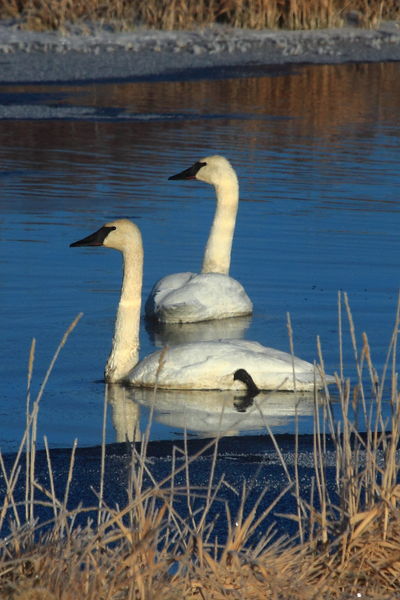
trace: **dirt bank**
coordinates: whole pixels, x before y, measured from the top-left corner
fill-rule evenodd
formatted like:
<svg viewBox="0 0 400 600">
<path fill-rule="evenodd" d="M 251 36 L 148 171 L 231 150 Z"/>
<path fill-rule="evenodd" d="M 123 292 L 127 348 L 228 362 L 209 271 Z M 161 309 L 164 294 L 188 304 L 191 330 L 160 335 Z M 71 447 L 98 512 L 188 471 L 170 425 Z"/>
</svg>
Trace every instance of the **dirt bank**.
<svg viewBox="0 0 400 600">
<path fill-rule="evenodd" d="M 252 65 L 281 65 L 297 63 L 311 63 L 318 64 L 375 61 L 400 61 L 400 23 L 390 22 L 372 30 L 349 27 L 339 29 L 304 31 L 257 31 L 215 27 L 189 32 L 136 31 L 129 33 L 111 33 L 102 29 L 89 34 L 74 31 L 68 34 L 25 32 L 0 24 L 0 79 L 1 83 L 24 82 L 44 82 L 79 81 L 165 77 L 185 77 L 186 72 L 198 69 L 211 70 L 215 68 Z"/>
</svg>

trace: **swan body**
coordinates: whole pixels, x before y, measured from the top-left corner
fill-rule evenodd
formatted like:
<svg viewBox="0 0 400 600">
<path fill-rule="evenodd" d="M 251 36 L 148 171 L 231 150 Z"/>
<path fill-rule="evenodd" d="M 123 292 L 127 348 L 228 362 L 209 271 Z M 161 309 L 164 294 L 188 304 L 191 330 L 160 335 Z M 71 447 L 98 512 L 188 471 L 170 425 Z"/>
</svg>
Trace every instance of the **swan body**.
<svg viewBox="0 0 400 600">
<path fill-rule="evenodd" d="M 215 187 L 217 202 L 215 215 L 205 250 L 201 273 L 176 273 L 162 278 L 154 286 L 146 303 L 145 310 L 147 316 L 163 322 L 175 323 L 194 322 L 252 314 L 252 303 L 241 284 L 229 276 L 232 244 L 239 199 L 239 186 L 236 174 L 229 162 L 222 156 L 215 155 L 200 160 L 188 169 L 169 178 L 186 180 L 193 179 L 206 182 Z"/>
<path fill-rule="evenodd" d="M 126 382 L 137 387 L 152 387 L 156 385 L 161 388 L 172 389 L 210 389 L 225 390 L 246 389 L 246 384 L 234 377 L 238 369 L 246 369 L 260 390 L 292 390 L 305 391 L 313 389 L 315 380 L 318 388 L 327 383 L 331 383 L 335 380 L 329 376 L 322 381 L 313 365 L 284 352 L 263 346 L 256 342 L 237 340 L 193 342 L 170 347 L 156 352 L 138 362 L 141 293 L 143 260 L 143 249 L 140 231 L 130 220 L 122 219 L 107 224 L 93 234 L 70 246 L 103 246 L 120 250 L 123 256 L 123 278 L 120 302 L 119 303 L 111 352 L 105 368 L 105 379 L 109 382 Z"/>
<path fill-rule="evenodd" d="M 186 272 L 173 274 L 166 276 L 156 284 L 146 304 L 146 315 L 154 317 L 165 323 L 189 323 L 249 315 L 252 311 L 252 305 L 242 285 L 234 279 L 222 273 L 204 273 L 198 274 Z"/>
<path fill-rule="evenodd" d="M 157 381 L 157 386 L 164 389 L 243 390 L 245 385 L 239 380 L 235 380 L 234 373 L 239 366 L 248 371 L 259 389 L 266 390 L 298 390 L 309 391 L 314 389 L 314 365 L 298 358 L 294 358 L 295 377 L 293 379 L 292 356 L 288 353 L 247 340 L 225 340 L 206 342 L 193 342 L 167 348 L 163 351 L 158 351 L 144 358 L 128 375 L 128 380 L 132 385 L 140 387 L 153 387 Z M 321 383 L 317 373 L 316 378 Z"/>
</svg>

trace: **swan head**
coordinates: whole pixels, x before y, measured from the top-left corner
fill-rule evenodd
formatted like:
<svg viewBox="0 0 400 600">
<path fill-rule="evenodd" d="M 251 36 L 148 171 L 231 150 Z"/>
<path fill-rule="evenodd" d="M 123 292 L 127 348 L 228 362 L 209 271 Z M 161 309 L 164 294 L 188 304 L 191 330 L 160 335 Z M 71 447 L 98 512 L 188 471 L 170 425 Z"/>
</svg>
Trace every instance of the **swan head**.
<svg viewBox="0 0 400 600">
<path fill-rule="evenodd" d="M 216 187 L 226 182 L 237 182 L 237 177 L 235 172 L 229 161 L 225 157 L 218 155 L 213 155 L 199 160 L 186 170 L 169 177 L 169 180 L 190 180 L 194 179 L 208 183 Z"/>
<path fill-rule="evenodd" d="M 90 235 L 82 239 L 70 244 L 70 247 L 85 246 L 103 246 L 115 249 L 124 252 L 130 245 L 131 247 L 133 241 L 141 241 L 141 236 L 138 227 L 128 219 L 119 219 L 114 221 L 107 223 Z"/>
<path fill-rule="evenodd" d="M 241 381 L 245 384 L 247 391 L 246 397 L 253 398 L 257 395 L 260 391 L 250 374 L 245 369 L 242 368 L 235 370 L 233 378 L 235 380 Z"/>
</svg>

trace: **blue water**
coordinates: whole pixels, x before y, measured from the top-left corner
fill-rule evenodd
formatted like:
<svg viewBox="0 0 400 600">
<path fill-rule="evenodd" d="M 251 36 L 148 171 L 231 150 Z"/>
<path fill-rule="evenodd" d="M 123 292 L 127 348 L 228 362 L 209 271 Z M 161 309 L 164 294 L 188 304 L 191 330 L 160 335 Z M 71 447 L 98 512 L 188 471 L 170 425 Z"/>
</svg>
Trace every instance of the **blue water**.
<svg viewBox="0 0 400 600">
<path fill-rule="evenodd" d="M 235 325 L 239 335 L 289 351 L 286 321 L 290 312 L 296 355 L 311 361 L 317 358 L 316 335 L 320 336 L 327 372 L 339 372 L 337 300 L 339 290 L 348 292 L 360 349 L 362 331 L 367 332 L 378 374 L 382 369 L 393 327 L 398 294 L 399 212 L 400 64 L 383 65 L 352 65 L 297 68 L 295 72 L 269 77 L 161 82 L 92 84 L 87 86 L 0 86 L 0 104 L 7 99 L 7 117 L 0 121 L 0 176 L 1 190 L 0 271 L 2 384 L 0 396 L 0 445 L 3 452 L 16 449 L 24 426 L 27 367 L 31 338 L 37 339 L 32 390 L 34 399 L 52 356 L 67 326 L 79 312 L 85 313 L 60 355 L 40 404 L 39 445 L 45 433 L 51 446 L 69 446 L 76 436 L 81 447 L 100 443 L 105 387 L 101 380 L 110 346 L 121 275 L 121 257 L 105 249 L 68 248 L 70 243 L 94 231 L 107 221 L 120 217 L 132 218 L 141 228 L 145 247 L 144 297 L 158 277 L 173 272 L 199 269 L 214 209 L 214 191 L 200 182 L 168 181 L 168 177 L 210 153 L 227 155 L 240 175 L 241 199 L 232 256 L 231 275 L 241 281 L 255 305 L 253 318 Z M 182 415 L 190 400 L 184 401 L 179 416 L 165 406 L 157 412 L 151 435 L 157 440 L 182 435 Z M 295 412 L 292 401 L 282 401 L 279 414 L 270 420 L 272 430 L 282 433 L 295 431 Z M 344 315 L 344 373 L 355 382 L 356 376 L 348 326 Z M 141 354 L 147 354 L 166 340 L 141 324 Z M 305 403 L 298 420 L 301 432 L 313 430 L 313 407 Z M 149 410 L 147 399 L 141 409 L 129 399 L 128 407 L 143 431 Z M 107 441 L 115 441 L 119 436 L 109 401 Z M 198 413 L 190 423 L 191 432 L 204 434 L 204 420 Z M 242 431 L 246 434 L 266 429 L 261 421 Z M 185 330 L 167 334 L 180 340 Z"/>
</svg>

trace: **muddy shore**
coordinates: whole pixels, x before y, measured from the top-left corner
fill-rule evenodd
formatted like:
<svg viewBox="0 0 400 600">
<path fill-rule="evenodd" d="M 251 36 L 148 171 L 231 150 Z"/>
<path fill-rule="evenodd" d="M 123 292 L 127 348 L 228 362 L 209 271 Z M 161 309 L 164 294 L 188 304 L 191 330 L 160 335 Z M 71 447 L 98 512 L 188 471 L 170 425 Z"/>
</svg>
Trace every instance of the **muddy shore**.
<svg viewBox="0 0 400 600">
<path fill-rule="evenodd" d="M 87 34 L 72 31 L 68 34 L 25 32 L 0 23 L 0 80 L 1 84 L 12 83 L 115 80 L 122 79 L 184 78 L 190 73 L 203 72 L 204 76 L 212 76 L 213 70 L 253 67 L 262 65 L 323 64 L 358 62 L 400 61 L 400 24 L 394 22 L 382 23 L 377 29 L 363 29 L 355 27 L 307 31 L 260 31 L 240 30 L 223 27 L 215 27 L 189 32 L 166 32 L 142 30 L 128 33 L 114 33 L 101 30 Z"/>
</svg>

